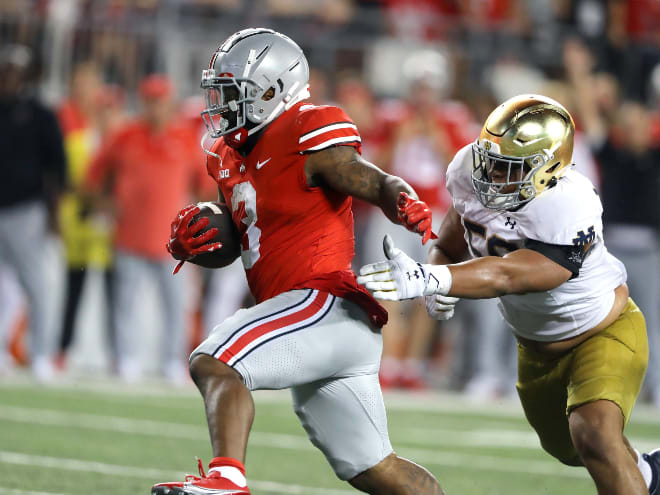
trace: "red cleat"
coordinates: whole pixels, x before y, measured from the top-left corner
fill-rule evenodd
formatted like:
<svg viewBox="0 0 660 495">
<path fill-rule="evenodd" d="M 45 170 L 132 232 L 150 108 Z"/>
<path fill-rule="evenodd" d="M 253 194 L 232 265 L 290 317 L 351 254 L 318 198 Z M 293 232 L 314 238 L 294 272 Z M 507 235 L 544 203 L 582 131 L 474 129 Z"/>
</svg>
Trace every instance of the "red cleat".
<svg viewBox="0 0 660 495">
<path fill-rule="evenodd" d="M 151 491 L 151 495 L 249 495 L 250 491 L 244 481 L 244 475 L 245 471 L 242 463 L 233 459 L 223 458 L 220 463 L 218 457 L 209 464 L 210 472 L 205 474 L 201 460 L 198 459 L 198 467 L 200 476 L 186 475 L 184 482 L 174 482 L 160 483 L 153 486 Z M 243 476 L 235 476 L 236 470 L 231 468 L 237 468 Z M 228 468 L 229 472 L 223 468 Z"/>
</svg>

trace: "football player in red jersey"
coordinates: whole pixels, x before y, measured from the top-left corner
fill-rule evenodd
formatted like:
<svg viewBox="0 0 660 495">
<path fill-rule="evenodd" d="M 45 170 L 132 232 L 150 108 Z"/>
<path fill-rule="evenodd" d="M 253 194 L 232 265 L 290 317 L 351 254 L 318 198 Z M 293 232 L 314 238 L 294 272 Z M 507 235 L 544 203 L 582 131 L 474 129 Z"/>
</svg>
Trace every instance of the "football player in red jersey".
<svg viewBox="0 0 660 495">
<path fill-rule="evenodd" d="M 214 54 L 202 80 L 207 106 L 202 114 L 214 143 L 208 151 L 207 170 L 219 187 L 220 197 L 230 208 L 242 242 L 241 258 L 257 306 L 239 311 L 215 327 L 209 336 L 190 356 L 190 372 L 204 399 L 214 457 L 207 475 L 200 466 L 200 477 L 188 477 L 185 482 L 161 483 L 152 487 L 152 494 L 249 494 L 244 465 L 247 441 L 255 412 L 250 390 L 291 388 L 294 408 L 312 443 L 322 451 L 338 477 L 364 492 L 376 494 L 442 494 L 438 481 L 425 469 L 395 454 L 389 441 L 385 409 L 378 380 L 382 341 L 380 330 L 388 314 L 358 283 L 349 266 L 354 253 L 352 195 L 380 207 L 390 220 L 420 234 L 424 243 L 431 237 L 431 212 L 404 180 L 386 173 L 360 157 L 361 141 L 356 125 L 339 107 L 307 105 L 309 69 L 303 52 L 291 39 L 269 29 L 246 29 L 229 37 Z M 213 267 L 213 256 L 195 256 L 219 248 L 214 231 L 195 236 L 207 221 L 203 219 L 189 225 L 198 208 L 192 207 L 182 210 L 173 222 L 168 249 L 176 259 Z"/>
</svg>

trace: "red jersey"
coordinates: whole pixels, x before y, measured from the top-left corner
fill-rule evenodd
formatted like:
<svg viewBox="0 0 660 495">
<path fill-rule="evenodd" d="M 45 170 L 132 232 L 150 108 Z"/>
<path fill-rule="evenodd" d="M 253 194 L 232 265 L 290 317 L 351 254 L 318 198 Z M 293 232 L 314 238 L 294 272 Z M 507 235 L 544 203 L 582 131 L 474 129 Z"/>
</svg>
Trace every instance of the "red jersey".
<svg viewBox="0 0 660 495">
<path fill-rule="evenodd" d="M 297 104 L 274 120 L 263 133 L 250 153 L 245 157 L 218 138 L 211 150 L 221 158 L 208 157 L 207 172 L 217 183 L 227 203 L 232 209 L 234 222 L 242 238 L 242 259 L 250 288 L 258 303 L 287 291 L 298 288 L 314 288 L 324 290 L 358 303 L 370 314 L 373 322 L 380 326 L 386 322 L 387 313 L 357 282 L 350 266 L 354 253 L 353 220 L 350 196 L 325 188 L 308 186 L 304 169 L 307 154 L 337 145 L 351 146 L 360 151 L 361 142 L 357 127 L 340 108 L 329 106 L 314 106 L 303 102 Z"/>
</svg>

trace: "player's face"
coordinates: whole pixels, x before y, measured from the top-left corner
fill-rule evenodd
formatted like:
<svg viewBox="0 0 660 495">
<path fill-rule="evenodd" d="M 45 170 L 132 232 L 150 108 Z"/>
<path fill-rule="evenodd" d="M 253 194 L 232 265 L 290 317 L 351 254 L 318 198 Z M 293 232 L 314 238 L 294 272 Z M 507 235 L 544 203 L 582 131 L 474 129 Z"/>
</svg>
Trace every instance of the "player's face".
<svg viewBox="0 0 660 495">
<path fill-rule="evenodd" d="M 220 128 L 232 128 L 237 125 L 238 115 L 238 101 L 240 97 L 240 89 L 234 84 L 225 84 L 215 87 L 206 89 L 206 101 L 208 109 L 214 110 L 214 116 L 220 117 L 223 121 L 219 122 Z"/>
<path fill-rule="evenodd" d="M 489 159 L 486 169 L 487 176 L 491 183 L 496 185 L 503 184 L 509 184 L 500 188 L 499 192 L 506 194 L 509 194 L 515 192 L 519 186 L 516 184 L 523 180 L 526 173 L 526 166 L 522 166 L 519 164 L 501 160 Z"/>
</svg>

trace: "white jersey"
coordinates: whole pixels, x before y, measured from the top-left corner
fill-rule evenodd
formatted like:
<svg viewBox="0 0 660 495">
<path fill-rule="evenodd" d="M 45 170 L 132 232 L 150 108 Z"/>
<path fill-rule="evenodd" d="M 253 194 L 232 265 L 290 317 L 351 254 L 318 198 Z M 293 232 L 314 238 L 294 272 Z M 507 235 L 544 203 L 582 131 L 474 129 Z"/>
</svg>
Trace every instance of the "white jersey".
<svg viewBox="0 0 660 495">
<path fill-rule="evenodd" d="M 568 170 L 556 184 L 516 211 L 503 211 L 488 209 L 481 204 L 473 190 L 471 181 L 472 153 L 470 144 L 461 149 L 454 158 L 447 171 L 447 186 L 452 198 L 454 207 L 460 216 L 464 227 L 466 241 L 473 257 L 493 255 L 502 256 L 514 250 L 523 248 L 527 240 L 562 246 L 581 246 L 593 243 L 576 277 L 549 291 L 500 297 L 500 311 L 517 335 L 536 341 L 556 341 L 570 338 L 590 330 L 604 319 L 611 309 L 614 301 L 614 289 L 626 281 L 626 271 L 622 263 L 608 252 L 603 242 L 602 227 L 602 206 L 598 195 L 588 179 L 574 170 Z"/>
</svg>

